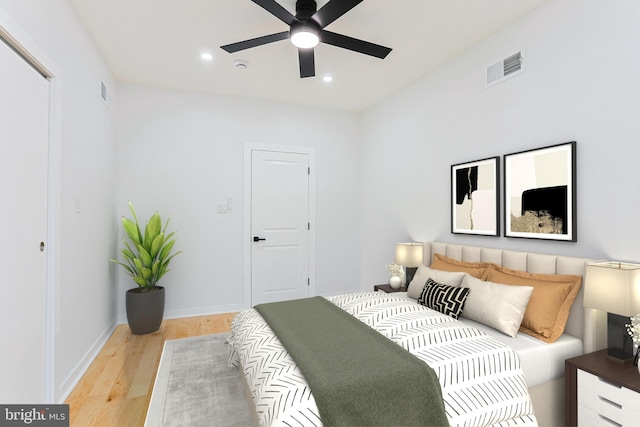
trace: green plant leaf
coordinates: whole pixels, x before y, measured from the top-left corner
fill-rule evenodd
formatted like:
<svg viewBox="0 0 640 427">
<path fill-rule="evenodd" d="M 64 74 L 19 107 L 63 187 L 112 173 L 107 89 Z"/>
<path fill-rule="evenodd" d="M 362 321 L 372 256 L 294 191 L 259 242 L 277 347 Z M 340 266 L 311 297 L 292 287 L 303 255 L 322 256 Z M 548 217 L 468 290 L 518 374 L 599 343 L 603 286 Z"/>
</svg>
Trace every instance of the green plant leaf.
<svg viewBox="0 0 640 427">
<path fill-rule="evenodd" d="M 162 226 L 160 215 L 156 212 L 150 219 L 146 225 L 145 229 L 144 242 L 145 249 L 150 250 L 153 240 L 160 234 L 161 230 L 161 224 Z"/>
<path fill-rule="evenodd" d="M 144 267 L 141 260 L 138 258 L 134 258 L 133 260 L 135 265 L 137 269 L 137 271 L 141 271 Z"/>
<path fill-rule="evenodd" d="M 134 219 L 135 224 L 137 225 L 139 222 L 132 203 L 131 201 L 128 201 L 129 208 L 132 215 Z M 140 242 L 142 241 L 142 235 L 141 235 L 139 227 L 138 228 L 138 237 L 137 241 Z"/>
<path fill-rule="evenodd" d="M 166 233 L 166 229 L 168 228 L 169 223 L 171 219 L 171 217 L 170 215 L 167 219 L 167 220 L 163 229 L 163 233 L 167 234 Z M 171 235 L 172 235 L 176 233 L 171 233 Z"/>
<path fill-rule="evenodd" d="M 147 283 L 145 279 L 139 276 L 134 276 L 136 277 L 132 277 L 135 282 L 141 287 L 146 287 L 147 285 Z"/>
<path fill-rule="evenodd" d="M 125 248 L 123 249 L 122 250 L 122 254 L 125 259 L 132 260 L 136 257 L 135 256 L 132 251 L 126 248 Z"/>
<path fill-rule="evenodd" d="M 126 249 L 128 249 L 131 253 L 135 253 L 133 249 L 130 245 L 128 241 L 124 240 L 124 242 Z"/>
<path fill-rule="evenodd" d="M 135 276 L 135 274 L 133 270 L 129 266 L 118 261 L 112 259 L 110 261 L 120 265 L 132 276 Z"/>
<path fill-rule="evenodd" d="M 174 245 L 176 240 L 174 239 L 168 242 L 167 242 L 160 252 L 158 259 L 162 261 L 165 260 L 171 251 Z"/>
<path fill-rule="evenodd" d="M 171 240 L 176 233 L 174 232 L 172 232 L 167 235 L 167 234 L 163 232 L 165 235 L 165 244 Z"/>
<path fill-rule="evenodd" d="M 130 239 L 137 244 L 141 243 L 139 230 L 137 224 L 128 219 L 123 216 L 122 221 L 124 229 Z"/>
<path fill-rule="evenodd" d="M 169 271 L 168 269 L 167 269 L 171 260 L 176 256 L 181 253 L 183 251 L 179 251 L 168 258 L 162 262 L 158 270 L 157 276 L 157 280 L 159 280 L 165 273 Z"/>
<path fill-rule="evenodd" d="M 158 271 L 156 274 L 156 280 L 158 281 L 163 277 L 165 273 L 169 271 L 167 268 L 169 266 L 166 264 L 159 266 Z"/>
<path fill-rule="evenodd" d="M 157 256 L 160 249 L 163 245 L 165 241 L 164 233 L 159 233 L 154 239 L 151 244 L 150 253 L 152 259 L 156 259 L 156 255 Z"/>
<path fill-rule="evenodd" d="M 152 258 L 148 251 L 142 245 L 138 245 L 137 247 L 139 251 L 140 259 L 141 260 L 144 267 L 150 268 L 152 264 Z"/>
<path fill-rule="evenodd" d="M 136 214 L 131 201 L 128 201 L 129 208 L 132 215 L 136 223 L 138 222 Z"/>
</svg>

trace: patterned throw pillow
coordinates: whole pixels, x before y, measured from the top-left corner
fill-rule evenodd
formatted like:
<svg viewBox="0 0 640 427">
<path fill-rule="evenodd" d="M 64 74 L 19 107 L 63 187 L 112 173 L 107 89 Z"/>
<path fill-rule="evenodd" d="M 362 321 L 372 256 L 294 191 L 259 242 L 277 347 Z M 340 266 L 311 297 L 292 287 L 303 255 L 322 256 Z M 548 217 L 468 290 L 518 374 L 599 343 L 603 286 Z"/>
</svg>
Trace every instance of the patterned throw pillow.
<svg viewBox="0 0 640 427">
<path fill-rule="evenodd" d="M 467 297 L 469 293 L 469 288 L 458 287 L 454 287 L 437 283 L 431 279 L 428 279 L 418 300 L 419 303 L 447 315 L 457 319 L 462 311 Z"/>
</svg>

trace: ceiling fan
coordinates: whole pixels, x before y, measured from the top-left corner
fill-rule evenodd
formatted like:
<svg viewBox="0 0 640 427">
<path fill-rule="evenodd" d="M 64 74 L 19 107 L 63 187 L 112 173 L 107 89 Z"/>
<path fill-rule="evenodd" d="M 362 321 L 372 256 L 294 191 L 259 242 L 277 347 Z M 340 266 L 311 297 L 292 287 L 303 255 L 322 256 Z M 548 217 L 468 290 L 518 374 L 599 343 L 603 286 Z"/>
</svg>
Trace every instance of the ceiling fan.
<svg viewBox="0 0 640 427">
<path fill-rule="evenodd" d="M 290 38 L 292 42 L 298 49 L 299 54 L 300 76 L 302 78 L 315 76 L 315 70 L 314 47 L 320 42 L 383 59 L 390 53 L 392 49 L 372 43 L 328 31 L 323 29 L 364 0 L 330 0 L 319 11 L 315 0 L 296 0 L 296 16 L 294 16 L 274 0 L 251 0 L 257 4 L 289 26 L 289 30 L 222 46 L 220 47 L 228 52 L 233 53 L 247 49 Z"/>
</svg>

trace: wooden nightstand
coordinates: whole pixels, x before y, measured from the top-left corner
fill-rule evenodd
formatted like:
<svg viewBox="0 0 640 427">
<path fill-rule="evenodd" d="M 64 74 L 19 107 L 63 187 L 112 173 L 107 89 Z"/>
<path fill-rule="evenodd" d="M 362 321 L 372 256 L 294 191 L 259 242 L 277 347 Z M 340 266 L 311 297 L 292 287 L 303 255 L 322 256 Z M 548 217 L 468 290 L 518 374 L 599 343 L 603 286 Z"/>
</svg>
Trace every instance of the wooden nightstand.
<svg viewBox="0 0 640 427">
<path fill-rule="evenodd" d="M 399 287 L 401 288 L 395 289 L 391 288 L 391 286 L 387 284 L 382 284 L 380 285 L 374 285 L 374 291 L 379 291 L 388 293 L 403 292 L 407 292 L 407 288 L 405 286 Z"/>
<path fill-rule="evenodd" d="M 606 359 L 606 350 L 601 350 L 592 353 L 565 360 L 565 422 L 567 426 L 635 426 L 640 422 L 640 375 L 636 367 L 631 364 L 622 364 Z"/>
</svg>

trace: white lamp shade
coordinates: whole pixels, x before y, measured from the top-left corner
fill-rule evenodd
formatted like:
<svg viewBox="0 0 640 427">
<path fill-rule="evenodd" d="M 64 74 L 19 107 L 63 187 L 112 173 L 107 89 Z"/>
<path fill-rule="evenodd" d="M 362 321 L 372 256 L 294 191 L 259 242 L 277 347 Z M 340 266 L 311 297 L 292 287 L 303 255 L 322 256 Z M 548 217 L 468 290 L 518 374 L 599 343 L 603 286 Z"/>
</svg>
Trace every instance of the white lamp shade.
<svg viewBox="0 0 640 427">
<path fill-rule="evenodd" d="M 413 268 L 421 265 L 423 261 L 423 245 L 420 243 L 411 242 L 413 243 L 400 243 L 396 244 L 395 259 L 395 263 L 402 266 L 409 267 Z"/>
<path fill-rule="evenodd" d="M 603 262 L 587 264 L 585 275 L 584 306 L 623 316 L 633 316 L 640 313 L 640 265 L 636 264 L 613 262 Z"/>
</svg>

